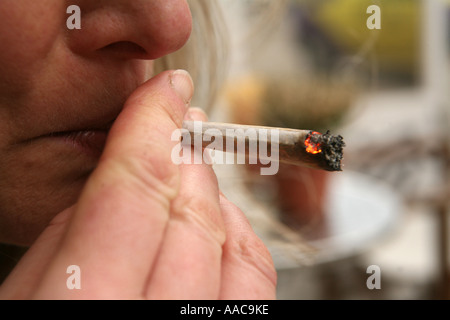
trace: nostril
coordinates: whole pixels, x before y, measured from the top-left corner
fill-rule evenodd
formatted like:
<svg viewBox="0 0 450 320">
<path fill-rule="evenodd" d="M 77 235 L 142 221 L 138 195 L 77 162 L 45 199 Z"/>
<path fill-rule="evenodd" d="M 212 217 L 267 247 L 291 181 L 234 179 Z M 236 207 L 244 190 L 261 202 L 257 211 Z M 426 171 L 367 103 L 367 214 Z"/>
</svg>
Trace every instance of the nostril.
<svg viewBox="0 0 450 320">
<path fill-rule="evenodd" d="M 121 55 L 129 57 L 130 55 L 138 57 L 146 55 L 147 53 L 145 49 L 139 45 L 133 42 L 127 41 L 118 41 L 120 42 L 115 42 L 101 48 L 100 50 L 103 51 L 119 55 Z"/>
</svg>

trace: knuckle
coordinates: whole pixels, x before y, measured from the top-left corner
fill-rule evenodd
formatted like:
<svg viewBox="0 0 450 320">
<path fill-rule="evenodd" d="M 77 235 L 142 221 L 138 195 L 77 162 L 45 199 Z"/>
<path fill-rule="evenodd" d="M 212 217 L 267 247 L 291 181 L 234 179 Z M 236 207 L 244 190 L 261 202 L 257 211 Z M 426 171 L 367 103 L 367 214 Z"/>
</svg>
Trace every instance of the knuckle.
<svg viewBox="0 0 450 320">
<path fill-rule="evenodd" d="M 171 215 L 171 219 L 186 224 L 194 234 L 204 238 L 208 241 L 213 241 L 217 243 L 221 246 L 225 243 L 225 238 L 226 236 L 224 224 L 222 220 L 220 206 L 211 199 L 203 197 L 188 197 L 190 198 L 179 197 L 174 201 L 173 208 Z"/>
<path fill-rule="evenodd" d="M 108 172 L 108 182 L 112 188 L 119 188 L 125 193 L 133 193 L 135 197 L 139 198 L 143 201 L 148 200 L 156 200 L 168 208 L 171 200 L 176 196 L 178 185 L 178 177 L 176 173 L 176 167 L 158 164 L 158 161 L 150 161 L 144 153 L 142 156 L 119 156 L 105 160 L 99 168 Z"/>
<path fill-rule="evenodd" d="M 277 275 L 271 254 L 261 239 L 256 236 L 256 234 L 247 234 L 240 237 L 233 242 L 228 249 L 231 255 L 241 262 L 260 273 L 272 283 L 276 286 L 277 279 Z"/>
</svg>

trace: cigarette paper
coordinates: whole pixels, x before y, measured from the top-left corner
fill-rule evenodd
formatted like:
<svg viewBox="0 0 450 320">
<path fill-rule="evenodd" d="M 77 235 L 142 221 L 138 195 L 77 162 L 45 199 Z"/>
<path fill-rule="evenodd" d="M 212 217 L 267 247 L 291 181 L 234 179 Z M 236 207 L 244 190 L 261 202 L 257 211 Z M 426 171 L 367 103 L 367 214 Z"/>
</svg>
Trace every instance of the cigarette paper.
<svg viewBox="0 0 450 320">
<path fill-rule="evenodd" d="M 261 160 L 261 152 L 258 153 L 249 146 L 267 146 L 267 150 L 276 150 L 276 155 L 270 154 L 271 159 L 276 158 L 279 162 L 329 171 L 341 171 L 341 161 L 343 157 L 343 148 L 345 144 L 341 135 L 332 135 L 328 131 L 324 134 L 310 130 L 302 130 L 283 128 L 244 125 L 227 123 L 211 122 L 184 121 L 183 126 L 190 134 L 189 143 L 193 144 L 196 141 L 202 141 L 202 148 L 209 148 L 214 145 L 214 149 L 226 152 L 245 152 L 246 158 L 255 157 Z M 245 141 L 245 149 L 238 150 L 239 142 Z M 210 143 L 216 139 L 221 139 L 221 143 L 216 141 L 214 144 Z M 255 132 L 257 134 L 248 134 Z"/>
</svg>

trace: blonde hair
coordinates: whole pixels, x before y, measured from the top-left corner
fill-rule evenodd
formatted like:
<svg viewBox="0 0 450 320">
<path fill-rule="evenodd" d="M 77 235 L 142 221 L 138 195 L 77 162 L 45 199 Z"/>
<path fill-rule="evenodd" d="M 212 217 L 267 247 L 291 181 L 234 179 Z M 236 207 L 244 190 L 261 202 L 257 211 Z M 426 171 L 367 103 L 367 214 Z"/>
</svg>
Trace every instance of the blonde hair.
<svg viewBox="0 0 450 320">
<path fill-rule="evenodd" d="M 189 71 L 194 81 L 196 89 L 192 104 L 202 108 L 208 113 L 211 111 L 219 89 L 227 71 L 227 49 L 228 45 L 227 36 L 227 32 L 220 8 L 216 0 L 188 0 L 192 15 L 193 21 L 193 27 L 191 37 L 183 48 L 176 52 L 160 59 L 155 64 L 155 72 L 158 72 L 169 69 L 185 69 Z"/>
</svg>

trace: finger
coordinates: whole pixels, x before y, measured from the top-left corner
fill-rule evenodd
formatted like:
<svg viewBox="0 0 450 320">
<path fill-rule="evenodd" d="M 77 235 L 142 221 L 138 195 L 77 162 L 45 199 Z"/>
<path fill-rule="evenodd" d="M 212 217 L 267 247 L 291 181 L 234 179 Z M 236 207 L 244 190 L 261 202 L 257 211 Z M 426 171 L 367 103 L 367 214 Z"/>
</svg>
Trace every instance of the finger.
<svg viewBox="0 0 450 320">
<path fill-rule="evenodd" d="M 219 191 L 216 177 L 211 166 L 204 164 L 185 164 L 180 166 L 181 182 L 179 195 L 173 204 L 170 218 L 162 247 L 148 285 L 147 298 L 170 299 L 218 299 L 220 286 L 222 248 L 225 238 L 225 232 L 219 204 Z M 206 115 L 199 109 L 191 108 L 187 116 L 192 120 L 206 121 Z M 194 151 L 201 153 L 201 149 Z"/>
<path fill-rule="evenodd" d="M 59 214 L 51 221 L 49 225 L 38 238 L 30 249 L 25 253 L 16 266 L 4 281 L 0 288 L 0 299 L 15 299 L 22 300 L 30 298 L 33 291 L 35 291 L 51 259 L 55 253 L 63 235 L 67 228 L 69 219 L 74 208 L 69 208 Z"/>
<path fill-rule="evenodd" d="M 253 231 L 249 222 L 241 210 L 221 195 L 220 202 L 226 229 L 226 240 L 223 249 L 221 288 L 220 299 L 276 299 L 276 273 L 270 253 L 266 247 Z"/>
<path fill-rule="evenodd" d="M 196 121 L 208 121 L 208 117 L 204 111 L 204 110 L 198 107 L 190 107 L 186 113 L 185 115 L 185 119 Z"/>
<path fill-rule="evenodd" d="M 170 204 L 178 192 L 179 182 L 179 169 L 171 160 L 171 150 L 177 142 L 171 140 L 172 132 L 180 127 L 189 101 L 193 92 L 192 80 L 185 73 L 175 72 L 165 72 L 148 81 L 134 92 L 127 101 L 122 112 L 111 129 L 105 149 L 97 168 L 90 177 L 81 195 L 65 239 L 54 262 L 47 273 L 46 284 L 41 291 L 44 298 L 47 290 L 52 290 L 52 296 L 75 298 L 79 297 L 88 298 L 141 298 L 148 275 L 161 242 L 167 221 Z M 81 290 L 67 290 L 65 269 L 72 264 L 79 266 L 84 284 Z"/>
</svg>

